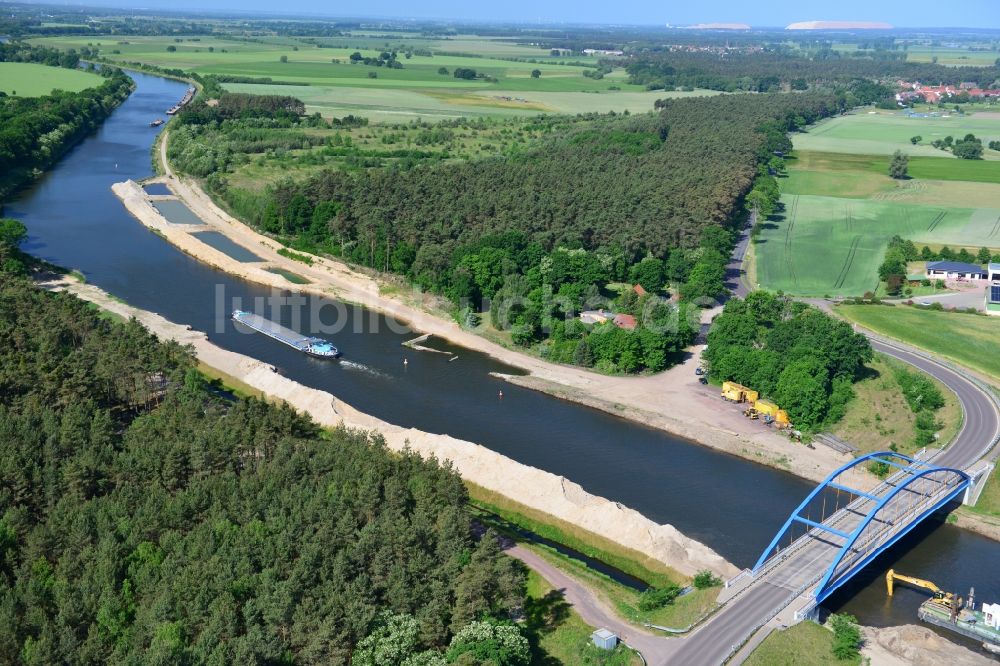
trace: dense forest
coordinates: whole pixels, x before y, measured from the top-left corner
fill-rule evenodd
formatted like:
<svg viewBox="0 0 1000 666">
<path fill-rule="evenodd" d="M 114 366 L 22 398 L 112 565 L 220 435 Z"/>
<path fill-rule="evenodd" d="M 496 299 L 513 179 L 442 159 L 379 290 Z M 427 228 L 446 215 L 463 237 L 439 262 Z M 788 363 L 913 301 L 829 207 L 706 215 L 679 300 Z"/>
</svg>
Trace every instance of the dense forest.
<svg viewBox="0 0 1000 666">
<path fill-rule="evenodd" d="M 100 125 L 107 117 L 131 92 L 134 86 L 133 80 L 117 68 L 103 67 L 99 73 L 107 79 L 102 85 L 75 93 L 57 91 L 42 97 L 0 97 L 0 199 L 28 180 L 39 175 L 88 133 Z M 48 49 L 30 49 L 20 46 L 5 47 L 0 43 L 0 59 L 38 62 L 76 67 L 75 56 L 62 56 L 59 52 Z"/>
<path fill-rule="evenodd" d="M 102 318 L 73 296 L 43 292 L 24 278 L 0 274 L 0 484 L 0 662 L 34 664 L 178 663 L 263 664 L 317 663 L 378 665 L 525 664 L 528 643 L 517 627 L 505 620 L 523 604 L 524 577 L 514 560 L 501 556 L 495 538 L 472 539 L 465 487 L 452 469 L 412 454 L 393 455 L 376 436 L 360 432 L 324 432 L 291 410 L 251 399 L 230 399 L 211 390 L 196 371 L 189 350 L 159 341 L 136 322 L 118 323 Z"/>
<path fill-rule="evenodd" d="M 813 431 L 824 424 L 836 423 L 843 415 L 847 404 L 854 396 L 852 384 L 862 377 L 865 363 L 873 359 L 873 350 L 865 336 L 854 332 L 851 325 L 806 304 L 781 298 L 770 293 L 758 291 L 748 295 L 745 300 L 735 299 L 729 301 L 720 315 L 714 321 L 703 357 L 708 361 L 710 376 L 719 381 L 733 380 L 755 389 L 787 410 L 796 428 Z"/>
<path fill-rule="evenodd" d="M 679 87 L 705 88 L 730 92 L 739 91 L 767 92 L 787 89 L 800 90 L 815 87 L 842 89 L 842 94 L 851 94 L 854 103 L 871 103 L 890 96 L 894 88 L 870 85 L 874 82 L 894 84 L 897 79 L 919 81 L 927 85 L 956 84 L 971 80 L 986 88 L 1000 79 L 1000 67 L 949 67 L 935 64 L 842 57 L 832 50 L 811 57 L 768 52 L 719 54 L 709 53 L 674 52 L 640 55 L 630 60 L 626 67 L 632 83 L 643 85 L 650 89 L 672 89 Z"/>
<path fill-rule="evenodd" d="M 357 264 L 404 275 L 423 288 L 451 297 L 466 323 L 478 323 L 478 313 L 489 310 L 491 325 L 509 332 L 514 343 L 534 347 L 553 360 L 596 366 L 608 371 L 660 370 L 668 364 L 670 355 L 690 342 L 691 329 L 681 308 L 658 302 L 669 292 L 688 302 L 717 298 L 724 289 L 724 269 L 748 193 L 747 208 L 773 205 L 777 192 L 766 186 L 775 153 L 791 149 L 786 133 L 844 109 L 833 95 L 772 95 L 662 100 L 653 115 L 593 115 L 558 121 L 557 129 L 509 153 L 473 160 L 452 160 L 364 169 L 328 169 L 255 192 L 230 185 L 223 173 L 205 172 L 205 159 L 223 170 L 237 162 L 240 143 L 249 151 L 268 150 L 265 130 L 287 128 L 287 121 L 263 121 L 240 99 L 238 115 L 217 107 L 195 106 L 181 114 L 177 134 L 182 143 L 170 151 L 181 170 L 207 177 L 207 185 L 242 219 L 303 249 L 340 255 Z M 579 327 L 578 312 L 604 307 L 635 317 L 638 325 L 624 332 Z M 630 290 L 611 291 L 610 284 L 641 284 L 651 299 L 632 299 Z M 303 136 L 301 147 L 315 146 L 316 137 Z M 609 332 L 605 338 L 590 338 L 593 332 Z"/>
</svg>

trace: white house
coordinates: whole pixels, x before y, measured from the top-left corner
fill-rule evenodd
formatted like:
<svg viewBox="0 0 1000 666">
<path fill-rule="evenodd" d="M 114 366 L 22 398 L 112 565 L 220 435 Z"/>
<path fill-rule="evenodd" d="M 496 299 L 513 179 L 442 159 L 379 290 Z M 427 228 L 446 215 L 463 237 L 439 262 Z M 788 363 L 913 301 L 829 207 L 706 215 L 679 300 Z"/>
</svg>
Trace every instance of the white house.
<svg viewBox="0 0 1000 666">
<path fill-rule="evenodd" d="M 987 279 L 987 271 L 978 265 L 954 261 L 928 261 L 926 267 L 926 274 L 928 279 L 935 279 L 972 280 L 977 281 Z"/>
</svg>

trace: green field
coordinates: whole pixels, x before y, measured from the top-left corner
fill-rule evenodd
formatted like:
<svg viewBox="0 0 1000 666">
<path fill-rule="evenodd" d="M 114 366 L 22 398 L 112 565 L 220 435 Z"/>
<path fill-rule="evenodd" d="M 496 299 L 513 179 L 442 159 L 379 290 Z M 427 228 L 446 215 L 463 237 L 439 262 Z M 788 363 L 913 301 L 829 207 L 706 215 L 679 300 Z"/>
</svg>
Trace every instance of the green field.
<svg viewBox="0 0 1000 666">
<path fill-rule="evenodd" d="M 293 95 L 305 102 L 308 113 L 319 112 L 326 117 L 335 117 L 349 114 L 362 115 L 379 122 L 400 122 L 417 118 L 428 119 L 485 116 L 533 116 L 539 113 L 562 113 L 626 111 L 633 113 L 651 111 L 656 100 L 664 98 L 718 93 L 704 91 L 691 93 L 654 91 L 586 92 L 564 92 L 542 91 L 533 93 L 505 90 L 464 90 L 417 87 L 382 87 L 374 79 L 372 84 L 357 80 L 365 86 L 322 86 L 296 87 L 262 84 L 225 84 L 225 89 L 245 93 Z M 508 101 L 502 97 L 516 98 Z"/>
<path fill-rule="evenodd" d="M 926 142 L 944 131 L 958 137 L 971 132 L 986 142 L 1000 136 L 1000 114 L 980 113 L 962 117 L 916 119 L 890 113 L 847 115 L 819 123 L 807 132 L 793 135 L 794 151 L 787 159 L 787 175 L 779 178 L 783 210 L 763 223 L 755 246 L 756 279 L 762 287 L 802 296 L 855 296 L 878 289 L 877 271 L 889 240 L 895 235 L 934 247 L 1000 247 L 1000 165 L 997 151 L 987 151 L 986 160 L 962 160 L 926 145 L 913 146 L 908 138 L 919 133 Z M 887 173 L 890 154 L 899 148 L 911 156 L 908 180 L 892 180 Z"/>
<path fill-rule="evenodd" d="M 992 66 L 1000 54 L 994 50 L 975 51 L 965 47 L 953 48 L 939 46 L 935 47 L 927 46 L 910 46 L 907 50 L 907 61 L 914 62 L 933 62 L 936 57 L 936 62 L 941 65 Z"/>
<path fill-rule="evenodd" d="M 465 34 L 448 39 L 413 38 L 402 33 L 374 36 L 363 34 L 312 40 L 276 37 L 251 41 L 221 36 L 177 37 L 57 37 L 36 39 L 32 42 L 61 48 L 98 49 L 101 57 L 120 62 L 135 62 L 167 68 L 179 68 L 199 73 L 270 79 L 308 86 L 227 84 L 233 91 L 287 94 L 304 99 L 310 112 L 318 111 L 327 116 L 359 114 L 378 120 L 489 115 L 523 116 L 544 112 L 568 113 L 622 111 L 652 111 L 654 100 L 673 95 L 710 94 L 705 91 L 690 93 L 649 92 L 642 86 L 627 84 L 623 68 L 596 79 L 583 76 L 584 71 L 593 71 L 598 59 L 585 57 L 552 57 L 546 49 Z M 366 57 L 374 57 L 384 50 L 398 50 L 403 69 L 352 64 L 348 58 L 356 50 Z M 453 71 L 461 67 L 473 69 L 496 81 L 455 79 Z M 414 49 L 426 54 L 405 58 L 405 51 Z M 499 58 L 529 58 L 535 62 L 507 60 Z M 536 68 L 541 73 L 537 79 L 530 75 Z M 449 73 L 438 73 L 443 66 Z"/>
<path fill-rule="evenodd" d="M 833 656 L 832 651 L 834 637 L 833 632 L 811 621 L 806 621 L 792 626 L 786 629 L 772 632 L 753 652 L 745 662 L 746 666 L 827 666 L 831 664 L 838 664 L 842 666 L 852 666 L 861 662 L 858 658 L 849 660 L 839 661 Z"/>
<path fill-rule="evenodd" d="M 867 365 L 866 375 L 854 385 L 855 396 L 848 405 L 845 415 L 832 430 L 833 434 L 857 446 L 862 453 L 883 451 L 889 448 L 911 455 L 919 449 L 916 442 L 915 414 L 906 402 L 902 389 L 894 373 L 898 369 L 910 369 L 905 364 L 877 353 L 874 360 Z M 942 424 L 939 434 L 943 443 L 949 443 L 963 423 L 962 411 L 955 395 L 942 384 L 934 380 L 945 400 L 945 406 L 935 412 L 936 419 Z"/>
<path fill-rule="evenodd" d="M 941 240 L 958 245 L 1000 245 L 1000 208 L 978 209 L 908 204 L 890 200 L 859 199 L 809 195 L 787 195 L 782 198 L 785 208 L 784 213 L 765 223 L 755 248 L 758 257 L 757 278 L 762 286 L 799 295 L 814 296 L 847 294 L 856 296 L 875 289 L 878 284 L 877 270 L 883 258 L 887 242 L 895 234 L 918 242 L 931 243 Z"/>
<path fill-rule="evenodd" d="M 795 150 L 861 154 L 868 155 L 890 155 L 898 149 L 912 156 L 944 157 L 954 159 L 950 154 L 929 145 L 931 141 L 949 136 L 960 138 L 970 132 L 986 142 L 1000 139 L 1000 113 L 982 112 L 961 115 L 949 114 L 926 118 L 909 117 L 898 111 L 878 111 L 857 113 L 833 118 L 820 122 L 806 132 L 794 136 Z M 919 146 L 911 145 L 910 138 L 919 135 L 924 139 Z M 1000 154 L 990 150 L 986 158 L 1000 159 Z"/>
<path fill-rule="evenodd" d="M 32 63 L 0 62 L 0 90 L 8 95 L 23 97 L 34 97 L 46 95 L 57 89 L 72 92 L 76 92 L 99 85 L 104 81 L 98 75 L 80 70 L 75 70 Z"/>
<path fill-rule="evenodd" d="M 1000 382 L 1000 318 L 988 316 L 937 311 L 909 306 L 841 305 L 836 308 L 837 314 L 882 334 L 922 348 L 966 366 L 980 371 Z"/>
</svg>

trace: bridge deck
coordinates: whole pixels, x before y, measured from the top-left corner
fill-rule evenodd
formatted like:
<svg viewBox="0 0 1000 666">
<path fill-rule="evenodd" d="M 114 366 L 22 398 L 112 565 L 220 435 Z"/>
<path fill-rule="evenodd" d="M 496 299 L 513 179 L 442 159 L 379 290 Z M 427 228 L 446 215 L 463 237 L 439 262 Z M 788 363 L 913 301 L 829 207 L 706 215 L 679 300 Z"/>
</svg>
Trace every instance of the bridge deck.
<svg viewBox="0 0 1000 666">
<path fill-rule="evenodd" d="M 722 663 L 732 651 L 759 627 L 775 616 L 801 594 L 808 591 L 822 580 L 836 560 L 845 542 L 845 538 L 826 530 L 814 528 L 765 563 L 739 593 L 705 625 L 683 643 L 675 656 L 676 663 L 714 665 Z M 893 475 L 865 497 L 859 497 L 824 521 L 825 525 L 848 534 L 853 533 L 880 501 L 897 491 L 895 495 L 862 532 L 856 544 L 837 566 L 831 583 L 845 580 L 871 556 L 882 550 L 884 546 L 908 531 L 931 510 L 956 492 L 956 486 L 931 477 L 916 478 L 905 484 L 913 472 L 905 469 Z M 757 618 L 756 625 L 747 618 Z"/>
</svg>

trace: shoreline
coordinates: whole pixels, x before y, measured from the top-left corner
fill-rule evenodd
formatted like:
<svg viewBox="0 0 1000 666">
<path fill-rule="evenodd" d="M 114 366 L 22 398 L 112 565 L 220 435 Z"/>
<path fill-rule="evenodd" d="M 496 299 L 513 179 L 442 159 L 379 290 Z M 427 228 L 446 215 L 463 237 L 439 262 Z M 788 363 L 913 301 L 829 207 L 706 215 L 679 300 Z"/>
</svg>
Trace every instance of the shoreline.
<svg viewBox="0 0 1000 666">
<path fill-rule="evenodd" d="M 699 384 L 693 370 L 698 364 L 697 353 L 691 354 L 686 361 L 656 375 L 632 376 L 607 376 L 579 367 L 556 364 L 500 345 L 462 327 L 458 323 L 427 311 L 436 298 L 429 296 L 414 305 L 382 292 L 380 281 L 337 260 L 297 251 L 313 260 L 311 266 L 276 253 L 283 245 L 259 233 L 221 209 L 194 181 L 174 175 L 165 156 L 169 131 L 162 133 L 157 148 L 157 162 L 163 174 L 144 182 L 163 183 L 212 230 L 262 257 L 262 264 L 241 263 L 196 239 L 183 226 L 171 224 L 152 207 L 142 187 L 131 180 L 111 187 L 134 217 L 190 256 L 234 276 L 274 288 L 310 293 L 355 304 L 401 321 L 420 334 L 428 334 L 473 351 L 477 351 L 528 374 L 533 379 L 525 385 L 511 375 L 501 375 L 507 381 L 606 412 L 659 431 L 817 482 L 851 458 L 822 446 L 812 450 L 743 417 L 736 408 L 721 409 L 717 393 Z M 311 284 L 295 284 L 258 266 L 275 266 L 309 279 Z M 866 484 L 875 487 L 879 479 L 866 474 Z M 624 405 L 624 409 L 606 407 Z"/>
<path fill-rule="evenodd" d="M 147 181 L 167 183 L 176 196 L 206 223 L 196 230 L 217 230 L 236 243 L 262 256 L 263 262 L 241 263 L 192 236 L 189 227 L 169 223 L 151 204 L 151 200 L 139 184 L 129 181 L 111 186 L 133 217 L 186 254 L 225 273 L 270 287 L 333 297 L 395 318 L 422 335 L 435 336 L 462 347 L 478 351 L 529 374 L 493 373 L 498 377 L 513 384 L 591 408 L 751 462 L 777 469 L 816 483 L 851 457 L 820 446 L 810 449 L 742 417 L 739 409 L 719 400 L 716 389 L 699 384 L 694 372 L 702 346 L 695 347 L 684 362 L 653 376 L 605 376 L 580 368 L 555 364 L 501 346 L 441 318 L 381 294 L 378 282 L 340 262 L 313 255 L 312 267 L 277 254 L 280 244 L 259 234 L 218 208 L 202 190 L 169 174 Z M 964 512 L 956 525 L 1000 542 L 1000 529 L 972 512 Z M 296 284 L 260 266 L 277 266 L 313 280 L 313 284 Z M 865 490 L 878 484 L 878 478 L 866 472 L 858 488 Z M 323 281 L 334 282 L 326 290 L 320 285 Z"/>
<path fill-rule="evenodd" d="M 135 318 L 155 335 L 191 346 L 200 362 L 306 414 L 324 428 L 340 427 L 378 432 L 393 451 L 411 450 L 425 457 L 450 462 L 463 479 L 590 533 L 599 535 L 640 555 L 648 557 L 688 577 L 706 568 L 724 577 L 736 575 L 738 568 L 709 547 L 684 535 L 672 525 L 656 523 L 635 510 L 588 492 L 569 479 L 518 462 L 480 445 L 448 436 L 394 425 L 361 412 L 330 393 L 307 387 L 278 374 L 273 366 L 248 356 L 225 350 L 209 341 L 206 334 L 170 321 L 160 315 L 118 301 L 96 286 L 80 283 L 69 277 L 39 284 L 45 289 L 67 291 L 107 312 L 126 318 Z"/>
</svg>

